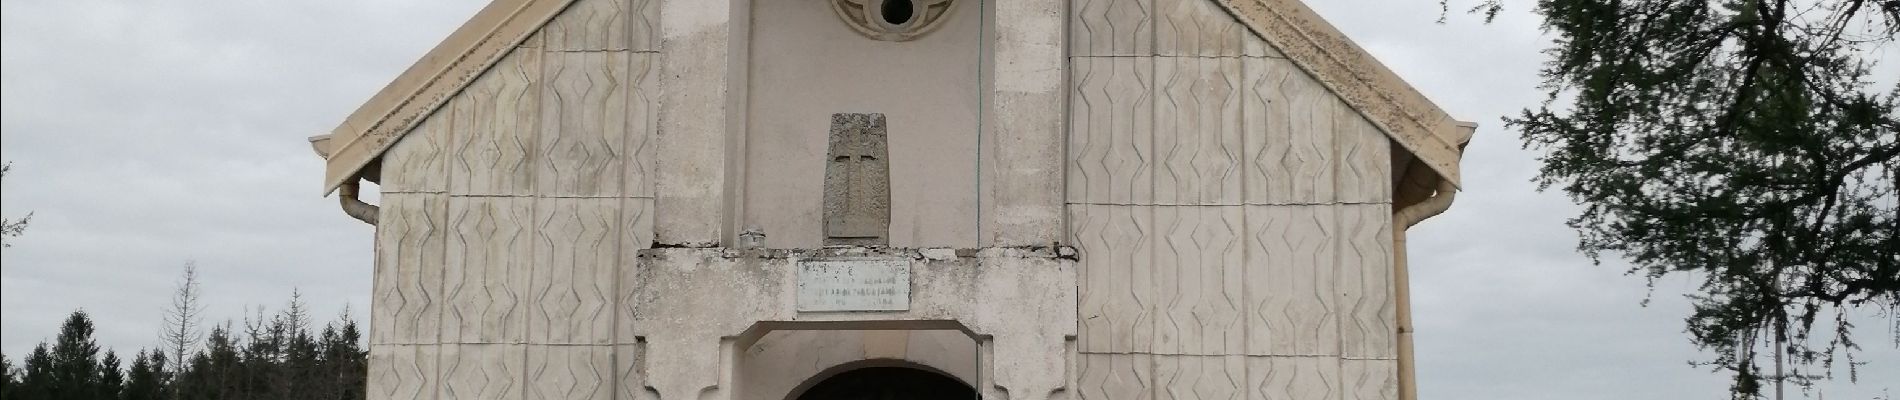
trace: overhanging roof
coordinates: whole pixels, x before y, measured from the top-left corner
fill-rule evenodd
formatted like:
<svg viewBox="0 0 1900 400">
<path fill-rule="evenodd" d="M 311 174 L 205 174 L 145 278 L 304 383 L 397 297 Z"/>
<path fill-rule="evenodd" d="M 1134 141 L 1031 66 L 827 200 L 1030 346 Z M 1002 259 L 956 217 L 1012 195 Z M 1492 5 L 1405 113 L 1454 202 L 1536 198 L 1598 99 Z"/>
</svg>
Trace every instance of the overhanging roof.
<svg viewBox="0 0 1900 400">
<path fill-rule="evenodd" d="M 414 127 L 566 8 L 573 0 L 494 0 L 359 108 L 329 134 L 311 140 L 320 153 L 328 154 L 323 192 L 325 196 L 354 177 Z M 1456 121 L 1298 0 L 1215 0 L 1257 34 L 1378 126 L 1401 146 L 1448 181 L 1458 184 L 1460 147 L 1471 136 L 1471 128 Z"/>
<path fill-rule="evenodd" d="M 1354 43 L 1299 0 L 1215 0 L 1244 24 L 1357 110 L 1444 179 L 1456 185 L 1460 183 L 1459 162 L 1462 146 L 1471 136 L 1474 126 L 1457 121 Z"/>
<path fill-rule="evenodd" d="M 327 146 L 328 153 L 323 193 L 327 195 L 355 176 L 424 119 L 524 41 L 570 4 L 574 0 L 494 0 L 349 116 L 323 140 L 312 139 L 313 144 Z"/>
</svg>

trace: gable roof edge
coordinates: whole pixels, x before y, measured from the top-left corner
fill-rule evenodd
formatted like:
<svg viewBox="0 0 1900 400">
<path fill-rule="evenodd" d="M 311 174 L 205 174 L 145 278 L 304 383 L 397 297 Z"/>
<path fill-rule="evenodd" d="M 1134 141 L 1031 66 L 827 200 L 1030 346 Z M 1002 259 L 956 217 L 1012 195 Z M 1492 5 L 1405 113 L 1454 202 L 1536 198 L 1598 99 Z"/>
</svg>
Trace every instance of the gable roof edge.
<svg viewBox="0 0 1900 400">
<path fill-rule="evenodd" d="M 1299 0 L 1216 0 L 1227 11 L 1341 98 L 1444 179 L 1457 186 L 1460 182 L 1459 162 L 1462 147 L 1471 135 L 1473 126 L 1456 120 L 1353 42 Z"/>
<path fill-rule="evenodd" d="M 403 136 L 537 31 L 574 0 L 494 0 L 356 110 L 329 134 L 323 194 L 327 196 L 355 176 Z"/>
</svg>

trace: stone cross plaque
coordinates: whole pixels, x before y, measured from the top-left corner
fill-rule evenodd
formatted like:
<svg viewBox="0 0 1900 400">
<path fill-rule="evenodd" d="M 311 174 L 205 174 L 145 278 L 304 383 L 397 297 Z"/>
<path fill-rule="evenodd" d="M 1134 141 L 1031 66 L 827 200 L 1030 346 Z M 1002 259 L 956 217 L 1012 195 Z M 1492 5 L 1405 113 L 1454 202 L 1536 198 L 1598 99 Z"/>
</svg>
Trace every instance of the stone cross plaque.
<svg viewBox="0 0 1900 400">
<path fill-rule="evenodd" d="M 889 165 L 884 114 L 841 113 L 832 115 L 828 147 L 828 159 L 824 184 L 825 245 L 875 246 L 887 244 L 890 214 Z"/>
<path fill-rule="evenodd" d="M 797 281 L 797 307 L 799 312 L 899 311 L 908 311 L 910 300 L 910 260 L 822 260 L 799 262 Z"/>
</svg>

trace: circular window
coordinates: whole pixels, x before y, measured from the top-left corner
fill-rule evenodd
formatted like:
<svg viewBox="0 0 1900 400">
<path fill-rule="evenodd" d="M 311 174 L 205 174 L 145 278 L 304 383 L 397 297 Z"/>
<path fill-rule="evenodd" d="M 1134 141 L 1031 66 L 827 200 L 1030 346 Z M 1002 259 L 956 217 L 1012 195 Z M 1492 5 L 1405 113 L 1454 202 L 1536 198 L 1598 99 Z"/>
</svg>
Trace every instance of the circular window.
<svg viewBox="0 0 1900 400">
<path fill-rule="evenodd" d="M 883 0 L 881 7 L 881 13 L 884 21 L 892 25 L 902 25 L 910 20 L 912 16 L 912 2 L 909 0 Z"/>
<path fill-rule="evenodd" d="M 841 19 L 854 30 L 872 39 L 890 41 L 906 41 L 918 38 L 936 28 L 947 17 L 956 0 L 830 0 L 831 6 Z"/>
</svg>

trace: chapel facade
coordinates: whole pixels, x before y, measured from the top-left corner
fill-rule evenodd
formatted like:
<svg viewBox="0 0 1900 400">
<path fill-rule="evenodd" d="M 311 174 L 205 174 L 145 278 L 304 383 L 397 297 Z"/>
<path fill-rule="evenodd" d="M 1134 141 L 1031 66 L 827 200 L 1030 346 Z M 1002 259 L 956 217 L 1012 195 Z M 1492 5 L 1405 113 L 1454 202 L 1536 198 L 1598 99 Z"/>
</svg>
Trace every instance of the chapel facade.
<svg viewBox="0 0 1900 400">
<path fill-rule="evenodd" d="M 1457 187 L 1460 155 L 1475 126 L 1451 118 L 1296 0 L 495 0 L 326 135 L 311 138 L 346 214 L 376 226 L 369 383 L 372 399 L 817 399 L 895 398 L 1077 399 L 1412 399 L 1404 231 L 1449 206 Z M 364 189 L 381 192 L 374 205 L 361 199 Z"/>
</svg>

